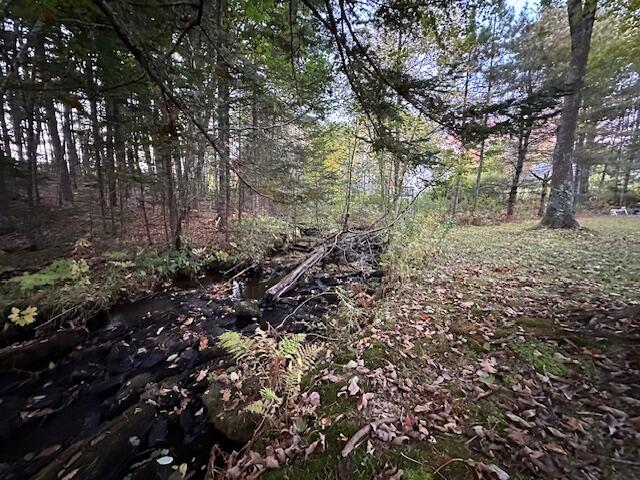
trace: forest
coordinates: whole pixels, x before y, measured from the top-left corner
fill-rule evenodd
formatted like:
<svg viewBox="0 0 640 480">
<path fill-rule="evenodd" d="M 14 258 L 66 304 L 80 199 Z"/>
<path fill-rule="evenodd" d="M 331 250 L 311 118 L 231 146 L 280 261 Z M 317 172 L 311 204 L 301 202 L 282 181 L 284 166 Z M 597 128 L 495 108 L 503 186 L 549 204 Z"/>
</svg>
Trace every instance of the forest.
<svg viewBox="0 0 640 480">
<path fill-rule="evenodd" d="M 0 410 L 0 477 L 9 480 L 235 480 L 239 479 L 434 480 L 626 480 L 640 477 L 640 0 L 0 0 Z"/>
</svg>

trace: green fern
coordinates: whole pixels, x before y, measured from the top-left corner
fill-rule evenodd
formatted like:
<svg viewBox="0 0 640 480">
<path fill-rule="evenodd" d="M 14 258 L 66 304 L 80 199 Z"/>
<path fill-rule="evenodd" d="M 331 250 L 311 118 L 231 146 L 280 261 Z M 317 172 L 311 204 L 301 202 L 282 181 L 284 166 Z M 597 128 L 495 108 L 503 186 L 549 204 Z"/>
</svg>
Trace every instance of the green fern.
<svg viewBox="0 0 640 480">
<path fill-rule="evenodd" d="M 284 337 L 280 342 L 276 354 L 284 358 L 293 359 L 298 353 L 307 335 L 300 333 Z"/>
<path fill-rule="evenodd" d="M 275 387 L 263 386 L 260 390 L 261 399 L 253 401 L 245 407 L 247 411 L 266 417 L 270 417 L 274 415 L 279 407 L 286 402 L 291 403 L 299 394 L 302 377 L 314 367 L 322 349 L 318 344 L 303 344 L 306 338 L 305 334 L 294 334 L 285 336 L 277 344 L 274 338 L 267 336 L 265 332 L 259 333 L 250 338 L 239 333 L 228 331 L 219 336 L 219 345 L 226 350 L 237 360 L 243 359 L 254 369 L 257 377 L 272 382 L 273 373 L 268 370 L 268 365 L 272 364 L 274 360 L 286 361 L 284 371 L 275 383 Z"/>
<path fill-rule="evenodd" d="M 283 399 L 278 396 L 274 390 L 268 387 L 264 387 L 260 389 L 260 394 L 263 399 L 272 402 L 277 405 L 278 405 L 282 404 L 283 400 Z"/>
<path fill-rule="evenodd" d="M 265 416 L 267 412 L 266 411 L 264 407 L 264 404 L 262 400 L 256 400 L 247 405 L 245 408 L 248 412 L 263 416 Z"/>
<path fill-rule="evenodd" d="M 294 355 L 292 360 L 289 364 L 287 370 L 284 375 L 284 390 L 286 398 L 294 398 L 299 392 L 299 387 L 304 375 L 313 368 L 321 350 L 321 347 L 317 345 L 301 345 Z"/>
<path fill-rule="evenodd" d="M 237 332 L 228 331 L 218 336 L 221 347 L 226 350 L 237 360 L 241 359 L 256 352 L 256 342 L 251 338 L 244 336 Z"/>
</svg>

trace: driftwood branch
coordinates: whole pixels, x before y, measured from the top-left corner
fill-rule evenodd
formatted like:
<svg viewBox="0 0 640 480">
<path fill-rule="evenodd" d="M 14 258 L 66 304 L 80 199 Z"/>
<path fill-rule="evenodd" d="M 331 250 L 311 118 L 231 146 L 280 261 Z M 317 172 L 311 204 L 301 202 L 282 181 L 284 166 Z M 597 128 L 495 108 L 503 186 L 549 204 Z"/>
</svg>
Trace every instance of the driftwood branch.
<svg viewBox="0 0 640 480">
<path fill-rule="evenodd" d="M 293 287 L 301 276 L 328 254 L 328 247 L 324 244 L 319 245 L 321 246 L 316 247 L 308 257 L 281 280 L 276 284 L 267 290 L 265 294 L 265 300 L 276 301 L 285 293 Z"/>
<path fill-rule="evenodd" d="M 396 417 L 391 417 L 389 418 L 385 418 L 369 423 L 357 431 L 349 440 L 341 452 L 341 457 L 346 458 L 356 446 L 362 440 L 374 429 L 385 423 L 393 423 L 399 419 Z"/>
</svg>

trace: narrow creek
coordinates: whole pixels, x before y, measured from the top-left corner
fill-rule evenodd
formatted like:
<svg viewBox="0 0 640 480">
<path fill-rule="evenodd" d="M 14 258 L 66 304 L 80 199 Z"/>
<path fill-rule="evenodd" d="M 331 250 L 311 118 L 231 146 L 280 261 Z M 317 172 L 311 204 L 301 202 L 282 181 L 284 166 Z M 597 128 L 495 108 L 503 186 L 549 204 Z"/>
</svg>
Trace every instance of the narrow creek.
<svg viewBox="0 0 640 480">
<path fill-rule="evenodd" d="M 186 465 L 188 478 L 202 478 L 211 448 L 216 442 L 226 449 L 239 448 L 238 444 L 221 435 L 207 420 L 209 412 L 201 397 L 208 387 L 208 375 L 230 366 L 230 361 L 216 345 L 216 336 L 228 329 L 251 335 L 260 326 L 284 324 L 287 331 L 311 331 L 324 314 L 333 309 L 338 298 L 331 293 L 336 286 L 366 281 L 360 273 L 352 271 L 335 275 L 319 272 L 306 278 L 277 303 L 266 306 L 258 304 L 265 291 L 286 272 L 286 266 L 277 265 L 231 281 L 215 275 L 180 281 L 161 291 L 145 295 L 130 303 L 118 305 L 90 320 L 83 335 L 71 329 L 54 334 L 48 341 L 63 344 L 67 348 L 51 348 L 46 356 L 25 360 L 25 364 L 0 367 L 0 407 L 4 413 L 0 429 L 0 477 L 7 480 L 28 478 L 155 479 L 177 478 L 179 465 Z M 81 335 L 75 345 L 66 345 L 76 335 Z M 65 469 L 72 462 L 80 470 Z"/>
</svg>

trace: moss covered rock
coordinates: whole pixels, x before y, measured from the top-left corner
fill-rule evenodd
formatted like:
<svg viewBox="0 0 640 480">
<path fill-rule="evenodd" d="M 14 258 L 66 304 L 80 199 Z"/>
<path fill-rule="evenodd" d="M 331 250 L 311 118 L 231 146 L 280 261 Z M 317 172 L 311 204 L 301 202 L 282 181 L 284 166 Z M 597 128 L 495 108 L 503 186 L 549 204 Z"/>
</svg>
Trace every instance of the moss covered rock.
<svg viewBox="0 0 640 480">
<path fill-rule="evenodd" d="M 212 382 L 210 386 L 202 396 L 203 402 L 207 409 L 208 421 L 229 440 L 243 444 L 248 442 L 252 437 L 261 419 L 258 415 L 249 412 L 241 406 L 230 408 L 229 402 L 223 401 L 223 391 L 226 387 L 222 384 L 218 382 Z"/>
</svg>

